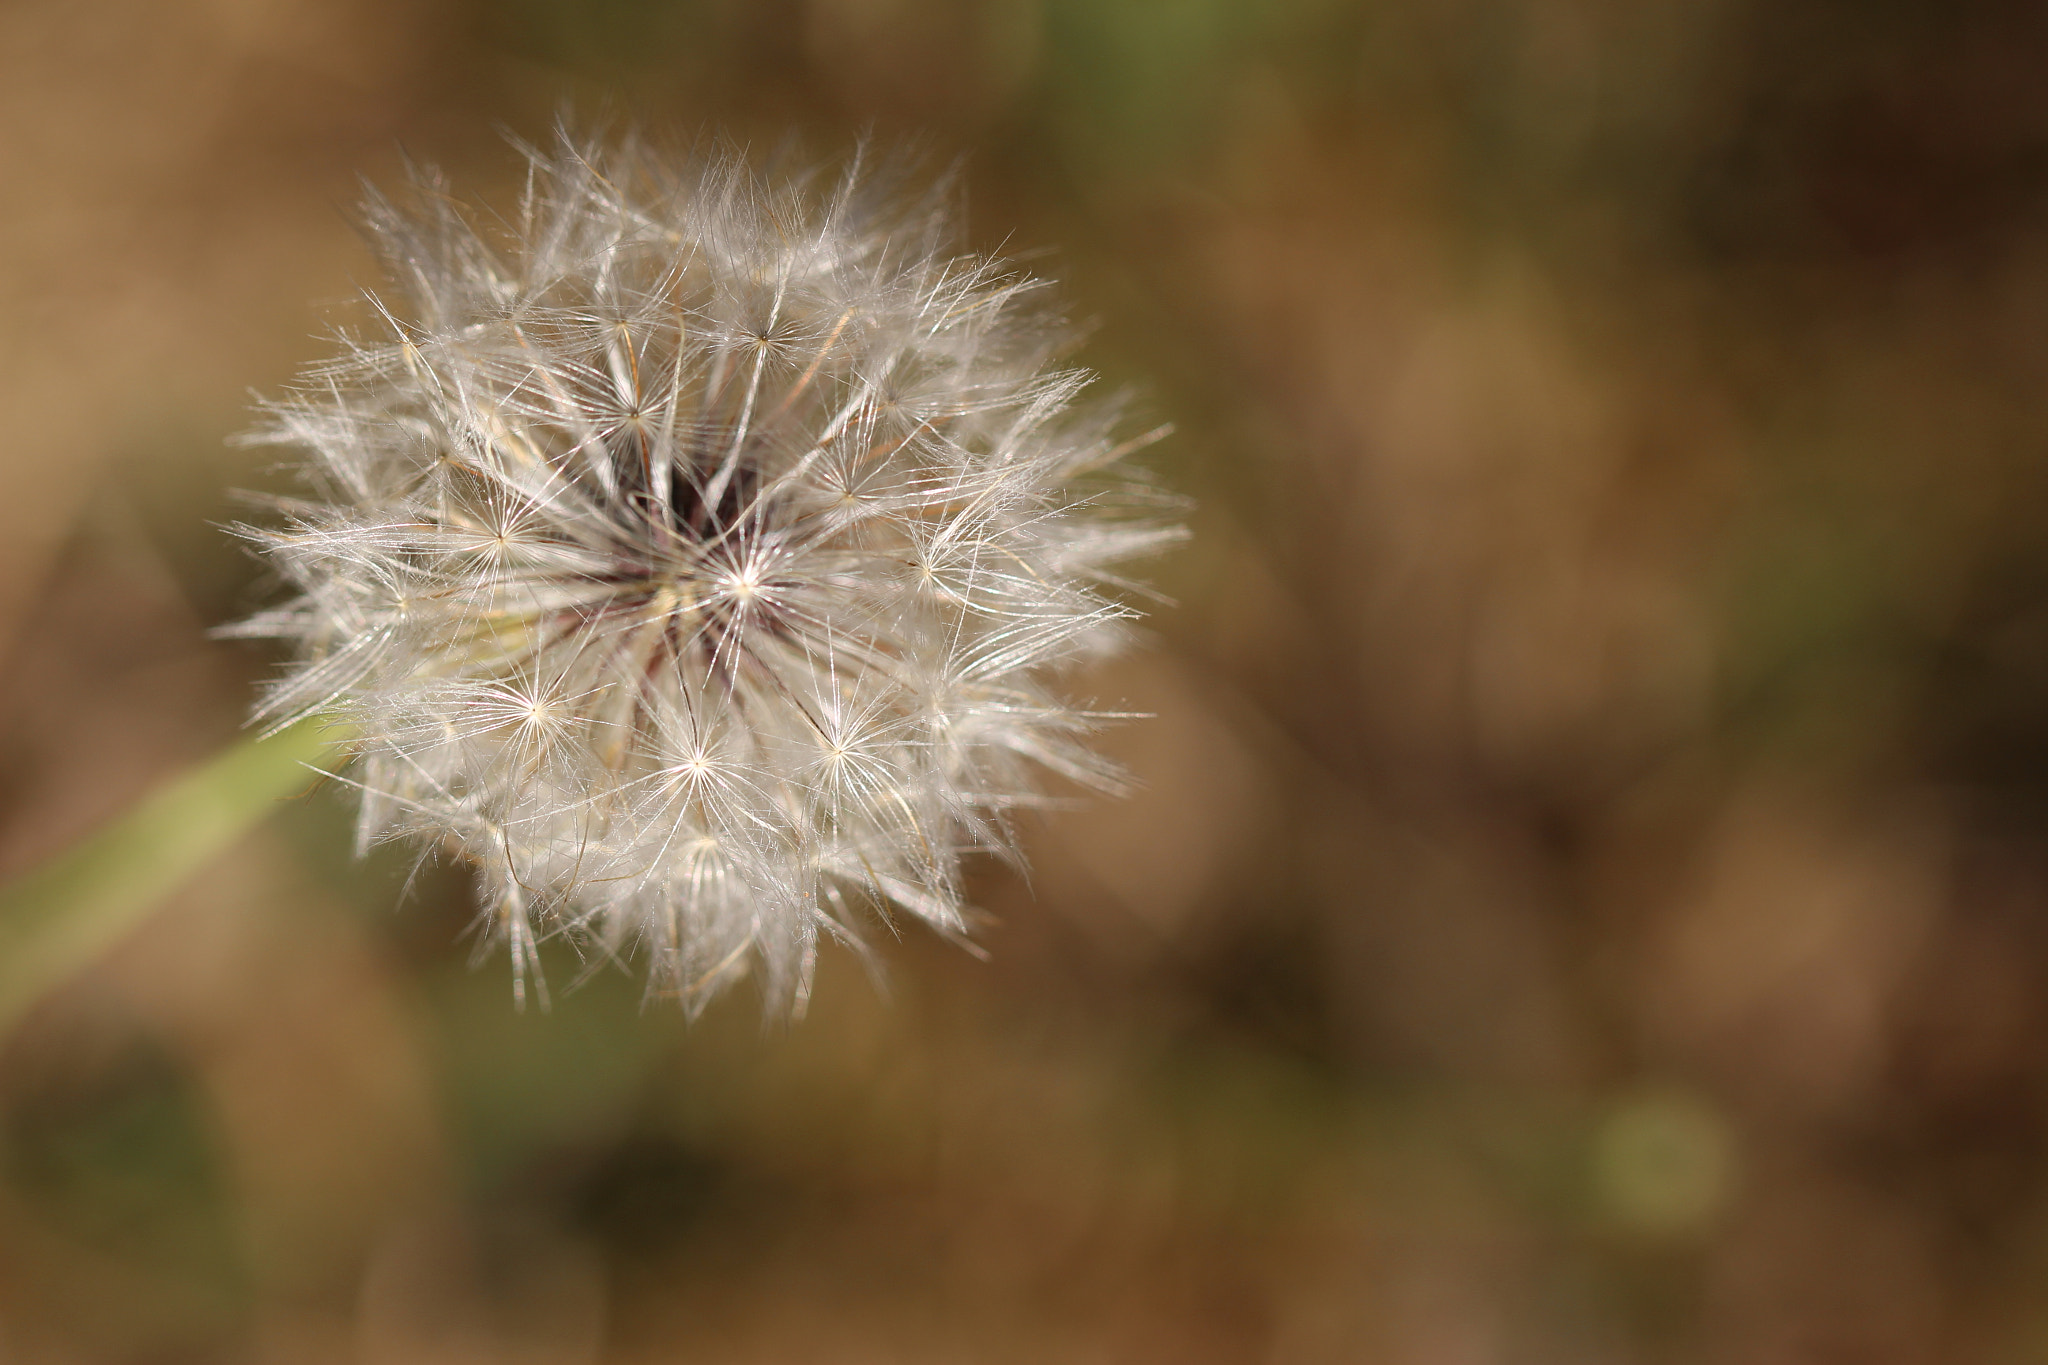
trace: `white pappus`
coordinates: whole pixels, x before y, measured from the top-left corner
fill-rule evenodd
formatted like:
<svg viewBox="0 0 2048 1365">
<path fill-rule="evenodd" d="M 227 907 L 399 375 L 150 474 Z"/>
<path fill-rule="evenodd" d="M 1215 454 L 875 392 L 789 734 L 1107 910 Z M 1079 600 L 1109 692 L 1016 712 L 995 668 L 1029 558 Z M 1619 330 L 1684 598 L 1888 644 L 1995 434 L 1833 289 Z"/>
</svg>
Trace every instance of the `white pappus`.
<svg viewBox="0 0 2048 1365">
<path fill-rule="evenodd" d="M 770 174 L 732 150 L 666 158 L 637 137 L 587 143 L 564 133 L 550 151 L 530 149 L 527 188 L 510 222 L 470 214 L 423 172 L 403 205 L 372 193 L 365 216 L 398 288 L 370 299 L 379 324 L 306 373 L 250 439 L 292 449 L 310 495 L 271 501 L 282 525 L 243 528 L 297 595 L 226 633 L 293 641 L 297 660 L 269 689 L 257 717 L 270 725 L 322 714 L 350 726 L 361 845 L 396 835 L 456 846 L 477 865 L 489 929 L 509 944 L 522 1001 L 542 937 L 566 932 L 597 960 L 645 952 L 654 988 L 695 1007 L 751 968 L 772 1006 L 803 1007 L 820 933 L 854 942 L 863 915 L 907 912 L 956 937 L 969 928 L 957 867 L 967 851 L 1013 852 L 1007 811 L 1033 800 L 1042 773 L 1113 791 L 1121 778 L 1084 743 L 1101 718 L 1060 698 L 1049 684 L 1061 667 L 1114 646 L 1134 589 L 1112 567 L 1174 540 L 1173 504 L 1122 462 L 1155 434 L 1119 441 L 1116 404 L 1078 401 L 1090 375 L 1058 363 L 1075 335 L 1043 301 L 1044 285 L 1000 261 L 962 253 L 944 185 L 906 195 L 901 177 L 851 164 L 839 173 Z"/>
</svg>

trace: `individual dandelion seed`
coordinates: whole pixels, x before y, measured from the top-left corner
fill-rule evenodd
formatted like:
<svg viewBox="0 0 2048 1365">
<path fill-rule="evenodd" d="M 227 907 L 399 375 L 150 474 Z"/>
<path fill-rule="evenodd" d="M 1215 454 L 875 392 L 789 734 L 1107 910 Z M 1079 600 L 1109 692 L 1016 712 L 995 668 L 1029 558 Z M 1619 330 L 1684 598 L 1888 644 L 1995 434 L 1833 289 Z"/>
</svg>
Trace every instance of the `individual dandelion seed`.
<svg viewBox="0 0 2048 1365">
<path fill-rule="evenodd" d="M 243 527 L 298 595 L 228 632 L 293 641 L 298 657 L 257 708 L 264 724 L 330 714 L 352 728 L 359 846 L 396 835 L 456 845 L 477 865 L 489 930 L 509 945 L 522 1001 L 544 936 L 570 934 L 599 960 L 644 951 L 655 988 L 695 1006 L 753 967 L 770 1002 L 802 1008 L 821 933 L 854 943 L 862 914 L 906 912 L 953 936 L 970 927 L 957 873 L 963 853 L 1014 852 L 1008 811 L 1032 801 L 1042 772 L 1113 791 L 1119 775 L 1083 743 L 1100 718 L 1059 699 L 1049 681 L 1064 666 L 1114 647 L 1132 588 L 1111 567 L 1176 539 L 1169 501 L 1124 467 L 1123 455 L 1160 433 L 1118 443 L 1116 404 L 1082 404 L 1088 373 L 1057 364 L 1074 335 L 1044 301 L 1044 285 L 999 261 L 960 253 L 944 184 L 909 195 L 891 172 L 769 174 L 731 150 L 666 159 L 635 136 L 601 145 L 561 134 L 551 151 L 528 149 L 528 186 L 509 224 L 465 212 L 432 173 L 417 173 L 404 206 L 372 193 L 365 216 L 399 289 L 370 299 L 380 328 L 308 372 L 250 439 L 295 450 L 312 498 L 274 501 L 282 527 Z"/>
</svg>

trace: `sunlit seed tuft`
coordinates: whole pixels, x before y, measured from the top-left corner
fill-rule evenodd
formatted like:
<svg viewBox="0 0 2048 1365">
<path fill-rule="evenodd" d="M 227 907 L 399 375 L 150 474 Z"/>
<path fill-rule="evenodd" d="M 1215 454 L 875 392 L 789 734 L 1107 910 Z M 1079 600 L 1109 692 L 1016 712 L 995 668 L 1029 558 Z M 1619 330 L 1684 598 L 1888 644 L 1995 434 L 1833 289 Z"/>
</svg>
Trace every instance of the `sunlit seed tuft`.
<svg viewBox="0 0 2048 1365">
<path fill-rule="evenodd" d="M 1087 374 L 1055 366 L 1072 335 L 1043 303 L 1043 284 L 997 261 L 959 253 L 942 186 L 910 197 L 857 161 L 842 174 L 770 176 L 733 153 L 665 159 L 638 139 L 588 145 L 564 135 L 551 152 L 531 150 L 528 188 L 511 223 L 479 228 L 428 172 L 406 208 L 373 194 L 365 210 L 398 289 L 371 301 L 382 327 L 309 372 L 252 439 L 297 450 L 313 500 L 279 500 L 282 527 L 244 528 L 299 594 L 232 632 L 294 641 L 299 659 L 265 696 L 261 721 L 335 713 L 361 734 L 347 778 L 360 789 L 359 838 L 454 842 L 479 868 L 489 926 L 510 947 L 522 1001 L 542 938 L 567 933 L 597 957 L 648 953 L 656 987 L 694 1006 L 755 968 L 770 1002 L 803 1006 L 820 934 L 855 942 L 857 913 L 905 911 L 955 935 L 969 927 L 957 873 L 964 852 L 1011 851 L 1006 812 L 1033 799 L 1037 772 L 1114 790 L 1118 774 L 1083 745 L 1097 718 L 1058 699 L 1047 678 L 1111 644 L 1131 612 L 1109 567 L 1176 539 L 1163 499 L 1124 469 L 1111 407 L 1078 402 Z"/>
</svg>

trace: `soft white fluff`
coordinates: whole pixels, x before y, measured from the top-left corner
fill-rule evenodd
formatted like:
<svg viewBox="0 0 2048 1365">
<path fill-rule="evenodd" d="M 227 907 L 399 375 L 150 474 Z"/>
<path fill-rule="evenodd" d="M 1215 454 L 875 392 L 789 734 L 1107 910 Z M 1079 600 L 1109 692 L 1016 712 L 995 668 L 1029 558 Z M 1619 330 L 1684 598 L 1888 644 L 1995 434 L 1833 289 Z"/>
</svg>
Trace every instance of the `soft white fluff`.
<svg viewBox="0 0 2048 1365">
<path fill-rule="evenodd" d="M 646 949 L 657 986 L 694 1006 L 755 965 L 771 1002 L 804 1003 L 820 931 L 851 940 L 861 912 L 907 911 L 952 935 L 967 929 L 956 869 L 963 851 L 1011 848 L 1004 812 L 1031 798 L 1039 771 L 1110 789 L 1117 774 L 1081 743 L 1097 720 L 1047 690 L 1048 674 L 1112 643 L 1126 607 L 1108 567 L 1172 539 L 1160 498 L 1121 469 L 1111 407 L 1076 405 L 1088 374 L 1054 364 L 1072 334 L 1042 303 L 1043 285 L 998 261 L 961 254 L 941 190 L 906 198 L 889 175 L 768 176 L 733 152 L 664 159 L 638 140 L 586 146 L 564 135 L 552 152 L 535 151 L 517 220 L 472 219 L 426 174 L 404 208 L 372 196 L 366 214 L 400 290 L 372 301 L 383 331 L 308 372 L 255 439 L 299 450 L 312 499 L 282 502 L 283 528 L 245 528 L 299 595 L 233 631 L 295 641 L 299 659 L 261 704 L 264 722 L 326 713 L 355 727 L 362 843 L 398 834 L 453 841 L 478 865 L 490 927 L 510 943 L 522 999 L 540 937 L 565 930 L 603 956 Z"/>
</svg>

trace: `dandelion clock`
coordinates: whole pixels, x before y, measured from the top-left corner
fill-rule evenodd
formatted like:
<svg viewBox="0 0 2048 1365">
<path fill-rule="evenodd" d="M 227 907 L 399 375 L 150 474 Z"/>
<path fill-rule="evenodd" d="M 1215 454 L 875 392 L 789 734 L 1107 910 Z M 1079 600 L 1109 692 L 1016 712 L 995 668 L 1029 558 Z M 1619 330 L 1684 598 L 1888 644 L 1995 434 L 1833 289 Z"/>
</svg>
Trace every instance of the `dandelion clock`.
<svg viewBox="0 0 2048 1365">
<path fill-rule="evenodd" d="M 394 286 L 371 296 L 375 321 L 271 404 L 256 440 L 290 452 L 306 487 L 245 529 L 295 594 L 231 632 L 290 641 L 296 658 L 260 702 L 266 725 L 324 716 L 353 736 L 338 776 L 359 794 L 359 843 L 404 837 L 473 862 L 490 931 L 509 946 L 522 999 L 543 937 L 566 935 L 595 957 L 644 958 L 656 989 L 696 1006 L 750 970 L 773 1005 L 801 1008 L 821 935 L 853 941 L 864 918 L 911 916 L 953 936 L 969 928 L 958 871 L 964 855 L 1012 850 L 1010 811 L 1033 801 L 1046 776 L 1110 791 L 1120 779 L 1086 744 L 1101 718 L 1062 698 L 1060 672 L 1115 648 L 1135 590 L 1117 567 L 1172 540 L 1171 503 L 1127 468 L 1116 406 L 1087 399 L 1089 374 L 1061 363 L 1074 338 L 1037 280 L 1000 261 L 962 253 L 948 194 L 863 165 L 782 176 L 732 152 L 667 157 L 634 137 L 600 145 L 566 136 L 530 157 L 524 196 L 502 216 L 463 208 L 427 173 L 399 200 L 371 197 L 365 214 Z"/>
</svg>

